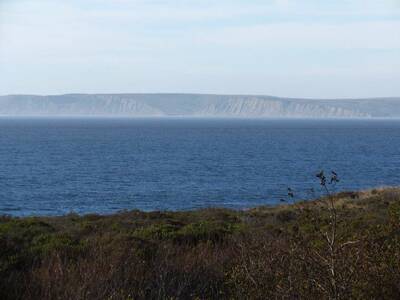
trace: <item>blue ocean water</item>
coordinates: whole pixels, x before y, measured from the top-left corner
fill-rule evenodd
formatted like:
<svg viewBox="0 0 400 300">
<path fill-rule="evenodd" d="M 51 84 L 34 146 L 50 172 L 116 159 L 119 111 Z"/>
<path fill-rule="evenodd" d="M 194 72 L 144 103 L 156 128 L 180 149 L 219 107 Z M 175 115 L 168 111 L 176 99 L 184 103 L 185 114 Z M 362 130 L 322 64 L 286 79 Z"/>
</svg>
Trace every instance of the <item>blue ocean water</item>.
<svg viewBox="0 0 400 300">
<path fill-rule="evenodd" d="M 280 199 L 286 197 L 288 187 L 293 188 L 296 198 L 313 198 L 321 191 L 315 176 L 320 169 L 335 170 L 341 179 L 335 190 L 352 190 L 400 184 L 400 120 L 275 120 L 215 119 L 162 119 L 58 118 L 11 118 L 1 117 L 0 122 L 0 214 L 23 215 L 58 215 L 71 212 L 84 213 L 109 213 L 125 209 L 158 210 L 180 210 L 214 206 L 242 209 L 259 205 L 280 203 Z"/>
</svg>

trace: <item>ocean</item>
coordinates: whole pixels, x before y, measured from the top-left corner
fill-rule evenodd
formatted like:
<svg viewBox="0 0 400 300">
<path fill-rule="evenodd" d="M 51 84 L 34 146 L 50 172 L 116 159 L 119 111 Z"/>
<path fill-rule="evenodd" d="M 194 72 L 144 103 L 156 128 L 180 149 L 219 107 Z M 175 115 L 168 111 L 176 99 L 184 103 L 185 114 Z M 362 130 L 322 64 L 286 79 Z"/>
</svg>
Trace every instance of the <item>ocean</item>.
<svg viewBox="0 0 400 300">
<path fill-rule="evenodd" d="M 332 191 L 355 190 L 400 185 L 400 120 L 353 120 L 221 119 L 179 118 L 22 118 L 0 117 L 0 214 L 20 216 L 35 215 L 60 215 L 73 212 L 81 214 L 94 213 L 107 214 L 122 210 L 184 210 L 207 207 L 225 207 L 237 209 L 245 209 L 260 205 L 276 205 L 287 199 L 288 186 L 294 191 L 294 200 L 315 198 L 322 192 L 315 174 L 323 169 L 328 175 L 332 170 L 338 173 L 340 181 L 335 187 L 331 186 Z"/>
</svg>

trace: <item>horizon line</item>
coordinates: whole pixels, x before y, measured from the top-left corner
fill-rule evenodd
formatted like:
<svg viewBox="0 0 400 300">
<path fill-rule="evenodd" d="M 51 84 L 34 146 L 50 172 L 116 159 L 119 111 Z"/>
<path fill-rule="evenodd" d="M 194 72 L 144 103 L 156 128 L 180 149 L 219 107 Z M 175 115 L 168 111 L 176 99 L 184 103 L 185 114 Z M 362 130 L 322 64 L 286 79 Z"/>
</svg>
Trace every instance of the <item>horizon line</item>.
<svg viewBox="0 0 400 300">
<path fill-rule="evenodd" d="M 259 97 L 269 97 L 277 99 L 296 100 L 356 100 L 374 100 L 378 99 L 391 100 L 397 99 L 400 100 L 400 96 L 384 96 L 362 97 L 343 97 L 329 98 L 321 97 L 323 98 L 309 97 L 291 97 L 279 96 L 264 94 L 244 94 L 240 93 L 236 94 L 224 93 L 207 93 L 185 92 L 125 92 L 103 93 L 72 92 L 70 93 L 61 93 L 57 94 L 53 93 L 45 94 L 23 93 L 12 93 L 0 95 L 0 97 L 19 96 L 36 96 L 40 97 L 57 96 L 84 95 L 170 95 L 189 95 L 212 96 L 236 96 Z"/>
</svg>

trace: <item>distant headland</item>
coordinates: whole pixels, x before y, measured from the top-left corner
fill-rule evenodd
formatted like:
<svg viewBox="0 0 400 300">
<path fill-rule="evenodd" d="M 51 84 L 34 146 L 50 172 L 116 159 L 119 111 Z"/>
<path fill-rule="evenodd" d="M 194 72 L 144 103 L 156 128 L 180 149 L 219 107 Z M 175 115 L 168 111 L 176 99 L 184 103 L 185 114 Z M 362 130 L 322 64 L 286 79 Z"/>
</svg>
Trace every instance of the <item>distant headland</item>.
<svg viewBox="0 0 400 300">
<path fill-rule="evenodd" d="M 0 115 L 13 116 L 134 116 L 181 116 L 208 117 L 285 118 L 400 118 L 400 97 L 386 98 L 342 99 L 318 99 L 284 98 L 271 96 L 192 94 L 133 94 L 73 94 L 40 96 L 36 95 L 12 95 L 0 96 Z"/>
</svg>

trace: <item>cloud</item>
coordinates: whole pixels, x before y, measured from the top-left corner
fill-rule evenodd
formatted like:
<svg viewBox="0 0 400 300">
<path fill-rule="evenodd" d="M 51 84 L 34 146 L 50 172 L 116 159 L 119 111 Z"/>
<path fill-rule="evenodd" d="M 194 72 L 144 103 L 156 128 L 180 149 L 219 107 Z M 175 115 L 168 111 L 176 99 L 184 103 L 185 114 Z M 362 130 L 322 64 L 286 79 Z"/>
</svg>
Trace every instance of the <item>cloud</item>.
<svg viewBox="0 0 400 300">
<path fill-rule="evenodd" d="M 264 24 L 252 26 L 243 26 L 223 28 L 212 32 L 204 32 L 198 39 L 198 43 L 211 43 L 222 46 L 231 47 L 248 47 L 261 46 L 267 48 L 316 49 L 324 49 L 328 50 L 337 49 L 357 49 L 361 51 L 368 49 L 400 49 L 400 41 L 397 37 L 400 26 L 400 21 L 390 21 L 370 22 L 362 22 L 343 24 L 321 23 L 292 23 Z"/>
<path fill-rule="evenodd" d="M 218 86 L 224 87 L 226 92 L 231 91 L 277 93 L 276 88 L 285 86 L 282 82 L 318 77 L 321 86 L 338 86 L 344 77 L 350 82 L 358 82 L 357 77 L 364 77 L 366 81 L 385 79 L 381 86 L 398 86 L 393 78 L 400 74 L 399 68 L 394 68 L 392 61 L 400 61 L 400 41 L 397 37 L 400 27 L 395 10 L 388 11 L 386 5 L 375 5 L 367 0 L 369 5 L 363 7 L 358 0 L 346 1 L 346 5 L 325 4 L 315 1 L 260 1 L 223 0 L 185 1 L 172 0 L 160 1 L 96 0 L 80 1 L 38 0 L 0 1 L 0 93 L 21 92 L 34 92 L 41 86 L 41 92 L 52 91 L 85 91 L 87 87 L 108 88 L 115 91 L 123 90 L 160 91 L 164 90 L 187 91 L 221 91 Z M 300 93 L 297 84 L 290 93 Z M 333 76 L 336 83 L 329 82 L 329 76 Z M 353 95 L 362 89 L 354 87 Z M 78 78 L 76 74 L 87 74 Z"/>
<path fill-rule="evenodd" d="M 288 0 L 276 0 L 276 3 L 278 7 L 287 9 L 289 7 L 290 1 Z"/>
</svg>

